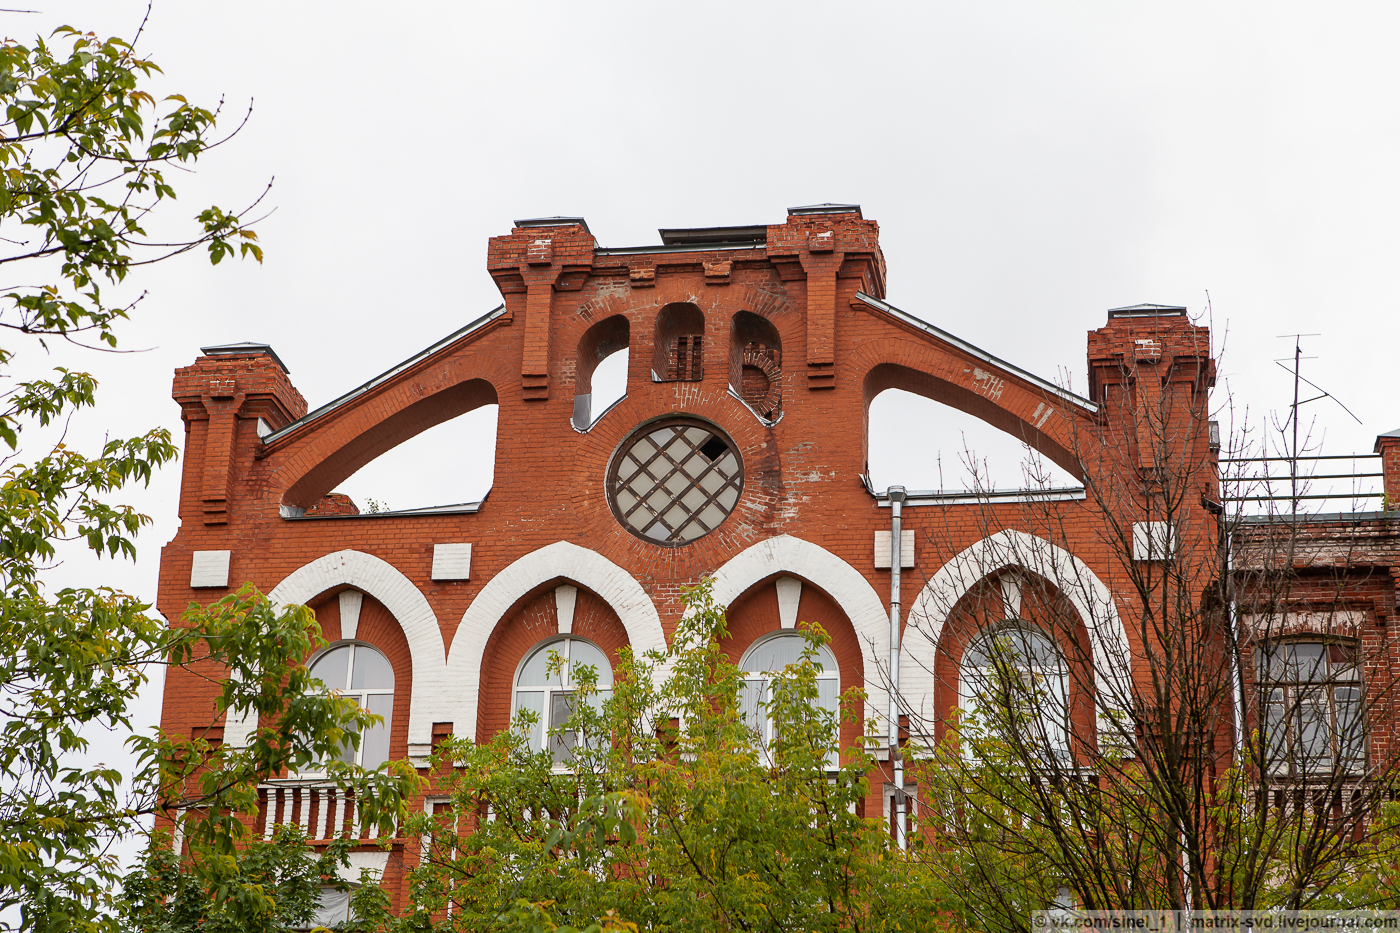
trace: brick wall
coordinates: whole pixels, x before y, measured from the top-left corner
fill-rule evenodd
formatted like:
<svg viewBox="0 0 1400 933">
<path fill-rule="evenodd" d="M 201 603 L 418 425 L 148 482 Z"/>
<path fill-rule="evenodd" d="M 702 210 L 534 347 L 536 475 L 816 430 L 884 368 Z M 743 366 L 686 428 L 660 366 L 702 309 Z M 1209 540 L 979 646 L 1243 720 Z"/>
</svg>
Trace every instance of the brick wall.
<svg viewBox="0 0 1400 933">
<path fill-rule="evenodd" d="M 903 521 L 919 540 L 917 565 L 904 573 L 906 607 L 957 553 L 1006 528 L 1049 537 L 1084 563 L 1130 617 L 1136 598 L 1118 544 L 1123 520 L 1151 507 L 1139 494 L 1147 457 L 1137 440 L 1152 437 L 1163 456 L 1187 463 L 1191 481 L 1218 499 L 1204 426 L 1206 390 L 1214 379 L 1207 332 L 1178 314 L 1113 319 L 1089 336 L 1088 403 L 884 307 L 885 269 L 877 225 L 852 208 L 793 213 L 758 242 L 620 251 L 602 250 L 581 222 L 525 223 L 488 244 L 487 266 L 502 292 L 504 310 L 312 417 L 284 372 L 265 354 L 203 357 L 177 372 L 174 394 L 187 424 L 179 533 L 162 551 L 159 608 L 173 620 L 190 601 L 212 602 L 228 589 L 190 587 L 192 557 L 199 551 L 230 550 L 230 587 L 249 580 L 266 592 L 310 562 L 349 548 L 384 561 L 427 601 L 442 641 L 394 642 L 395 620 L 380 603 L 366 598 L 360 633 L 390 655 L 403 685 L 413 676 L 412 654 L 450 656 L 461 621 L 490 582 L 520 559 L 562 540 L 586 549 L 638 584 L 669 638 L 683 609 L 680 591 L 758 543 L 786 534 L 816 546 L 846 567 L 871 601 L 888 600 L 890 572 L 873 567 L 873 534 L 889 528 L 889 513 L 865 490 L 867 406 L 881 390 L 901 388 L 973 414 L 1029 443 L 1065 469 L 1121 496 L 1122 514 L 1108 515 L 1092 501 L 906 508 Z M 642 424 L 673 413 L 710 421 L 731 437 L 745 465 L 743 494 L 720 529 L 684 547 L 662 547 L 620 526 L 606 500 L 607 467 L 619 446 Z M 486 404 L 499 404 L 494 488 L 474 514 L 358 515 L 329 493 L 360 466 L 427 428 Z M 509 720 L 511 678 L 524 653 L 557 630 L 552 590 L 562 579 L 510 596 L 485 645 L 475 723 L 454 722 L 455 729 L 485 740 Z M 860 648 L 873 634 L 859 628 L 827 579 L 804 582 L 799 617 L 825 627 L 841 667 L 842 686 L 876 687 Z M 586 431 L 573 424 L 574 403 L 601 348 L 626 340 L 630 348 L 626 398 Z M 683 304 L 701 355 L 687 371 L 696 381 L 654 381 L 659 314 Z M 778 627 L 771 577 L 733 599 L 728 647 L 736 659 L 753 638 Z M 176 670 L 167 680 L 162 723 L 175 731 L 209 725 L 212 685 Z M 613 653 L 628 640 L 620 607 L 580 585 L 573 631 Z M 744 373 L 745 355 L 756 342 L 770 362 L 771 410 L 757 413 L 730 391 L 758 398 L 758 376 Z M 1189 495 L 1180 516 L 1186 557 L 1214 546 L 1206 514 Z M 470 542 L 471 568 L 467 579 L 432 579 L 434 546 Z M 407 754 L 409 708 L 395 705 L 394 748 Z M 311 599 L 326 626 L 338 610 L 331 587 Z M 420 684 L 419 689 L 450 696 L 453 684 Z M 910 309 L 931 317 L 913 293 Z"/>
</svg>

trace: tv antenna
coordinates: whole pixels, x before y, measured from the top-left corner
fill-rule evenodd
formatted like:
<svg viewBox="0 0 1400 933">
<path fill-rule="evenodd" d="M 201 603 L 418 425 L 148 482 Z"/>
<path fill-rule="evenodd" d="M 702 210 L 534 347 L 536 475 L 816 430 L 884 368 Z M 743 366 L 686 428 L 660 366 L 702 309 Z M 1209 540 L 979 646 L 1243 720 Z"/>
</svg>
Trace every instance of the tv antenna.
<svg viewBox="0 0 1400 933">
<path fill-rule="evenodd" d="M 1330 398 L 1359 424 L 1364 423 L 1337 398 L 1313 382 L 1301 376 L 1301 363 L 1303 359 L 1314 359 L 1318 357 L 1303 357 L 1301 353 L 1301 338 L 1321 335 L 1317 333 L 1301 333 L 1297 334 L 1279 335 L 1278 339 L 1292 338 L 1295 342 L 1294 365 L 1291 370 L 1285 365 L 1286 357 L 1273 361 L 1294 377 L 1293 397 L 1289 417 L 1284 426 L 1291 427 L 1292 440 L 1289 455 L 1291 494 L 1291 513 L 1296 514 L 1299 500 L 1298 485 L 1298 448 L 1299 406 L 1326 398 Z M 1300 386 L 1303 382 L 1321 394 L 1309 399 L 1300 400 Z"/>
</svg>

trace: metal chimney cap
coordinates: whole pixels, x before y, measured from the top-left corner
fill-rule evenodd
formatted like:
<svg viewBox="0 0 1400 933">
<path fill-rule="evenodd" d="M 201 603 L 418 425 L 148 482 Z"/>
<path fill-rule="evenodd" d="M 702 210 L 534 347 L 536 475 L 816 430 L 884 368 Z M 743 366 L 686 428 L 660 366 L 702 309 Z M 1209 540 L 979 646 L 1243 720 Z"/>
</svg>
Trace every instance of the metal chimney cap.
<svg viewBox="0 0 1400 933">
<path fill-rule="evenodd" d="M 201 347 L 201 353 L 206 356 L 261 355 L 268 355 L 286 374 L 291 372 L 269 344 L 252 342 L 234 343 Z"/>
</svg>

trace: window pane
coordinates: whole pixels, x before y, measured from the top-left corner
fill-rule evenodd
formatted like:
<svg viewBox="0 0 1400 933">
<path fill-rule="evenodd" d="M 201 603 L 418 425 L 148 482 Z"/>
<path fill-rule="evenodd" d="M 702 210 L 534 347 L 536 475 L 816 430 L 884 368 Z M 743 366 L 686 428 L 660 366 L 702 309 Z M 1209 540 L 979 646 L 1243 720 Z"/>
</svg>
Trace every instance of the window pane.
<svg viewBox="0 0 1400 933">
<path fill-rule="evenodd" d="M 351 646 L 342 645 L 324 653 L 311 666 L 310 673 L 324 683 L 329 690 L 345 690 L 347 686 L 347 677 Z"/>
<path fill-rule="evenodd" d="M 1354 680 L 1359 679 L 1359 672 L 1356 662 L 1356 645 L 1349 643 L 1334 643 L 1328 646 L 1328 652 L 1332 678 L 1338 680 Z"/>
<path fill-rule="evenodd" d="M 551 733 L 549 741 L 555 764 L 565 764 L 571 760 L 573 748 L 578 744 L 578 733 L 571 731 Z M 550 710 L 549 725 L 552 732 L 567 722 L 572 714 L 572 694 L 567 692 L 555 692 L 550 699 Z"/>
<path fill-rule="evenodd" d="M 1003 663 L 1025 669 L 1032 669 L 1063 670 L 1063 660 L 1055 642 L 1041 631 L 1018 627 L 985 628 L 965 650 L 963 665 L 987 668 Z"/>
<path fill-rule="evenodd" d="M 831 738 L 839 747 L 839 736 L 840 724 L 838 683 L 835 678 L 821 678 L 817 679 L 818 701 L 821 707 L 835 716 L 834 733 Z M 834 747 L 829 757 L 828 765 L 833 768 L 839 766 L 839 755 Z"/>
<path fill-rule="evenodd" d="M 1354 687 L 1338 687 L 1333 690 L 1336 713 L 1336 725 L 1338 736 L 1338 751 L 1342 766 L 1348 770 L 1359 770 L 1365 767 L 1365 732 L 1362 721 L 1361 708 L 1361 689 Z"/>
<path fill-rule="evenodd" d="M 1042 631 L 1019 625 L 984 629 L 965 652 L 961 673 L 960 704 L 965 712 L 980 714 L 983 725 L 995 733 L 1002 733 L 1009 729 L 1021 739 L 1061 757 L 1067 754 L 1068 742 L 1067 713 L 1067 679 L 1062 658 L 1055 642 Z"/>
<path fill-rule="evenodd" d="M 742 683 L 739 698 L 739 708 L 745 725 L 757 735 L 761 741 L 765 735 L 763 727 L 766 714 L 762 704 L 766 701 L 765 693 L 766 681 L 759 679 L 745 679 Z"/>
<path fill-rule="evenodd" d="M 592 644 L 581 640 L 571 639 L 569 648 L 571 669 L 575 669 L 580 665 L 586 665 L 595 668 L 597 675 L 597 683 L 600 687 L 612 684 L 611 667 L 604 653 L 598 648 Z"/>
<path fill-rule="evenodd" d="M 516 691 L 516 713 L 523 711 L 529 711 L 535 713 L 535 721 L 528 734 L 528 751 L 539 751 L 542 747 L 542 738 L 544 727 L 544 691 Z"/>
<path fill-rule="evenodd" d="M 1326 676 L 1324 646 L 1318 642 L 1293 642 L 1286 646 L 1289 653 L 1289 679 L 1298 682 L 1322 681 Z"/>
<path fill-rule="evenodd" d="M 554 729 L 566 723 L 572 714 L 573 708 L 573 694 L 569 692 L 554 692 L 550 698 L 550 705 L 549 728 Z"/>
<path fill-rule="evenodd" d="M 1269 773 L 1278 774 L 1288 773 L 1285 695 L 1283 690 L 1276 689 L 1268 691 L 1265 707 L 1263 738 L 1265 751 L 1266 769 Z"/>
<path fill-rule="evenodd" d="M 1300 750 L 1303 760 L 1302 765 L 1305 771 L 1329 771 L 1332 767 L 1331 733 L 1324 696 L 1316 691 L 1309 691 L 1300 697 L 1298 706 Z"/>
<path fill-rule="evenodd" d="M 310 922 L 312 927 L 320 926 L 332 928 L 349 920 L 351 894 L 351 890 L 338 891 L 330 887 L 323 887 L 320 892 L 317 904 Z"/>
<path fill-rule="evenodd" d="M 1052 669 L 1059 669 L 1061 665 L 1060 654 L 1055 644 L 1048 636 L 1041 632 L 1018 628 L 1013 630 L 1013 642 L 1019 655 L 1026 659 L 1027 663 L 1037 668 Z"/>
<path fill-rule="evenodd" d="M 611 696 L 613 691 L 609 688 L 603 688 L 588 696 L 586 701 L 588 706 L 601 714 L 604 705 Z"/>
<path fill-rule="evenodd" d="M 371 688 L 392 689 L 394 685 L 394 674 L 390 664 L 383 654 L 367 645 L 355 645 L 354 652 L 351 689 Z"/>
<path fill-rule="evenodd" d="M 803 635 L 795 633 L 790 635 L 783 635 L 767 639 L 754 647 L 745 658 L 742 665 L 744 670 L 754 672 L 773 672 L 780 671 L 799 659 L 807 643 Z"/>
<path fill-rule="evenodd" d="M 556 651 L 562 656 L 564 648 L 563 642 L 554 642 L 541 647 L 532 654 L 522 667 L 518 680 L 518 686 L 546 686 L 560 681 L 558 675 L 552 678 L 547 675 L 550 651 Z"/>
<path fill-rule="evenodd" d="M 382 716 L 384 720 L 382 725 L 373 726 L 366 730 L 361 739 L 361 758 L 363 766 L 367 768 L 376 768 L 389 758 L 389 740 L 392 717 L 393 695 L 380 694 L 365 697 L 366 707 L 369 712 Z"/>
<path fill-rule="evenodd" d="M 1040 693 L 1045 707 L 1040 717 L 1045 727 L 1046 739 L 1050 748 L 1062 757 L 1068 754 L 1068 721 L 1067 675 L 1060 673 L 1043 675 L 1040 685 Z"/>
</svg>

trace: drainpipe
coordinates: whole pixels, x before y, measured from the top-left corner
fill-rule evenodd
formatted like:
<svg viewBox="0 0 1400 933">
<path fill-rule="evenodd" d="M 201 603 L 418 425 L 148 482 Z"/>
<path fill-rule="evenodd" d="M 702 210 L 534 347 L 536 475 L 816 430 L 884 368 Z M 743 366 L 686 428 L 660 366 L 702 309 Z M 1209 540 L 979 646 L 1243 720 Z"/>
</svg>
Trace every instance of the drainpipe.
<svg viewBox="0 0 1400 933">
<path fill-rule="evenodd" d="M 889 753 L 893 771 L 896 843 L 901 851 L 907 849 L 907 817 L 903 762 L 899 742 L 899 716 L 901 613 L 900 579 L 902 560 L 902 542 L 901 509 L 907 493 L 904 486 L 891 486 L 886 492 L 891 504 L 891 584 L 890 607 L 890 684 L 889 707 Z"/>
</svg>

